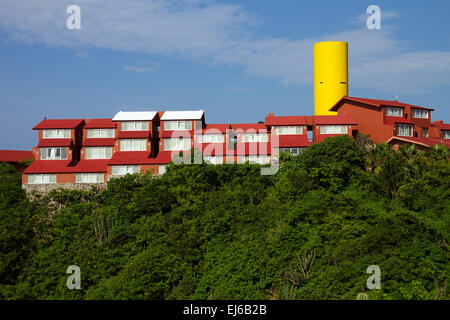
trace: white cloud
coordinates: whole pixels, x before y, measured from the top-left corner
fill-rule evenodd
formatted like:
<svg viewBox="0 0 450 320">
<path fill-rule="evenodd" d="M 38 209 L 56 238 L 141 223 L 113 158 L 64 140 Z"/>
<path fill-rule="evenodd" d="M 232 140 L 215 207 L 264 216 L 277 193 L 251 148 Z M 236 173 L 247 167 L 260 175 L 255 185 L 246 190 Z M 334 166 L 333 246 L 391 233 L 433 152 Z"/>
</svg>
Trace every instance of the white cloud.
<svg viewBox="0 0 450 320">
<path fill-rule="evenodd" d="M 123 67 L 124 70 L 127 71 L 138 73 L 148 73 L 153 72 L 157 70 L 159 66 L 159 64 L 155 62 L 149 62 L 145 64 L 138 66 L 128 66 L 128 65 Z"/>
<path fill-rule="evenodd" d="M 77 52 L 92 48 L 137 52 L 172 57 L 207 64 L 225 64 L 242 68 L 252 76 L 274 78 L 288 85 L 311 85 L 313 78 L 313 44 L 318 41 L 339 40 L 349 41 L 350 86 L 370 88 L 387 92 L 426 92 L 437 86 L 449 85 L 450 52 L 430 51 L 415 52 L 393 37 L 389 30 L 368 30 L 364 28 L 306 39 L 272 38 L 256 38 L 250 31 L 260 21 L 239 5 L 222 4 L 207 0 L 192 0 L 188 1 L 138 0 L 76 0 L 81 9 L 81 30 L 68 30 L 65 23 L 68 16 L 66 9 L 74 0 L 0 0 L 0 32 L 9 40 L 43 44 L 53 47 L 68 47 Z M 136 72 L 153 72 L 157 66 L 145 65 L 138 66 L 125 66 L 124 70 Z M 382 12 L 382 19 L 398 17 L 396 12 Z"/>
</svg>

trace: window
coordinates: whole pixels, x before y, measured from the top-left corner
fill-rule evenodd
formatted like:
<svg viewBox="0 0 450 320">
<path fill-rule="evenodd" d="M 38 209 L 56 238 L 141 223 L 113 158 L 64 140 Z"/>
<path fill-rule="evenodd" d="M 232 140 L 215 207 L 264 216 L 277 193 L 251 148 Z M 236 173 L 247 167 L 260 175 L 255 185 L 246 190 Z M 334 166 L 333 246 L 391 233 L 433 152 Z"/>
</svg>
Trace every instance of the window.
<svg viewBox="0 0 450 320">
<path fill-rule="evenodd" d="M 124 131 L 148 131 L 149 129 L 149 125 L 148 121 L 123 121 L 125 122 L 121 122 L 121 130 Z"/>
<path fill-rule="evenodd" d="M 263 156 L 259 155 L 261 156 L 240 156 L 239 159 L 239 163 L 245 163 L 248 161 L 249 163 L 256 164 L 267 164 L 271 161 L 270 160 L 269 156 Z"/>
<path fill-rule="evenodd" d="M 85 147 L 85 158 L 88 159 L 110 159 L 112 156 L 112 147 Z"/>
<path fill-rule="evenodd" d="M 183 138 L 179 137 L 181 138 L 172 138 L 164 139 L 164 150 L 168 151 L 179 150 L 190 150 L 191 145 L 190 138 Z"/>
<path fill-rule="evenodd" d="M 422 137 L 426 137 L 424 138 L 428 137 L 428 128 L 422 128 Z"/>
<path fill-rule="evenodd" d="M 397 136 L 405 136 L 412 137 L 413 135 L 413 125 L 407 124 L 397 124 L 396 129 L 397 127 Z"/>
<path fill-rule="evenodd" d="M 112 175 L 124 175 L 128 174 L 139 173 L 140 171 L 140 166 L 138 165 L 124 165 L 122 166 L 118 165 L 114 165 L 116 166 L 112 166 Z"/>
<path fill-rule="evenodd" d="M 303 148 L 279 148 L 279 152 L 281 153 L 282 152 L 288 152 L 292 154 L 293 155 L 297 155 L 301 152 Z"/>
<path fill-rule="evenodd" d="M 40 159 L 43 160 L 62 160 L 67 159 L 67 148 L 40 148 Z"/>
<path fill-rule="evenodd" d="M 198 140 L 198 143 L 224 143 L 224 134 L 201 134 L 197 136 Z"/>
<path fill-rule="evenodd" d="M 443 131 L 443 139 L 450 139 L 450 131 Z"/>
<path fill-rule="evenodd" d="M 56 183 L 56 174 L 28 174 L 27 177 L 27 183 L 30 184 L 39 184 L 52 183 Z"/>
<path fill-rule="evenodd" d="M 389 116 L 396 116 L 401 117 L 403 113 L 403 112 L 402 108 L 388 107 L 386 107 L 386 115 Z"/>
<path fill-rule="evenodd" d="M 321 125 L 320 128 L 320 134 L 347 134 L 348 132 L 348 126 L 346 125 Z"/>
<path fill-rule="evenodd" d="M 165 173 L 166 171 L 166 169 L 167 165 L 159 165 L 158 168 L 158 174 L 161 175 Z"/>
<path fill-rule="evenodd" d="M 191 130 L 192 128 L 192 121 L 164 121 L 164 130 Z"/>
<path fill-rule="evenodd" d="M 241 135 L 241 141 L 244 142 L 268 142 L 268 134 L 266 133 L 244 133 L 242 134 Z"/>
<path fill-rule="evenodd" d="M 87 129 L 87 138 L 114 138 L 115 134 L 115 129 Z"/>
<path fill-rule="evenodd" d="M 413 109 L 413 117 L 416 118 L 421 118 L 428 119 L 428 116 L 429 112 L 427 110 Z"/>
<path fill-rule="evenodd" d="M 205 162 L 209 164 L 223 164 L 223 156 L 203 156 L 204 163 Z"/>
<path fill-rule="evenodd" d="M 277 135 L 289 135 L 302 134 L 303 128 L 302 126 L 279 126 L 274 129 L 277 131 L 275 131 Z"/>
<path fill-rule="evenodd" d="M 76 173 L 75 176 L 75 183 L 100 183 L 104 182 L 104 173 Z"/>
<path fill-rule="evenodd" d="M 146 139 L 120 139 L 120 151 L 146 151 Z"/>
<path fill-rule="evenodd" d="M 43 138 L 46 139 L 52 139 L 67 138 L 71 138 L 71 130 L 69 129 L 46 129 L 41 131 L 43 131 Z"/>
</svg>

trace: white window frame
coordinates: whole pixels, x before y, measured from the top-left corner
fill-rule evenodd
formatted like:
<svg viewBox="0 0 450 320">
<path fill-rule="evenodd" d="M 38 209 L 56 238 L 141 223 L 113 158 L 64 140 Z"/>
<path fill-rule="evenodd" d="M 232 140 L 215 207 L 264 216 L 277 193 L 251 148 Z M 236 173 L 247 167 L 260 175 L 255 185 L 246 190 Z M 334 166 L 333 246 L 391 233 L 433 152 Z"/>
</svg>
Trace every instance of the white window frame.
<svg viewBox="0 0 450 320">
<path fill-rule="evenodd" d="M 27 174 L 27 184 L 41 184 L 56 183 L 56 174 Z"/>
<path fill-rule="evenodd" d="M 414 126 L 411 124 L 407 124 L 399 123 L 397 124 L 396 125 L 396 135 L 399 136 L 412 137 L 414 132 Z M 407 134 L 406 130 L 410 131 L 410 134 Z"/>
<path fill-rule="evenodd" d="M 147 149 L 147 139 L 120 139 L 120 151 L 146 151 Z"/>
<path fill-rule="evenodd" d="M 86 133 L 87 138 L 114 138 L 115 136 L 115 129 L 85 129 L 87 130 Z"/>
<path fill-rule="evenodd" d="M 275 133 L 278 135 L 298 135 L 303 134 L 303 126 L 276 126 L 275 129 Z"/>
<path fill-rule="evenodd" d="M 159 165 L 158 168 L 158 174 L 161 175 L 165 173 L 168 165 Z"/>
<path fill-rule="evenodd" d="M 225 135 L 223 134 L 199 134 L 198 136 L 197 134 L 197 139 L 198 143 L 224 143 L 225 139 Z"/>
<path fill-rule="evenodd" d="M 412 109 L 413 114 L 413 118 L 428 119 L 429 117 L 429 112 L 428 110 L 416 109 Z"/>
<path fill-rule="evenodd" d="M 320 125 L 320 134 L 348 134 L 348 125 Z"/>
<path fill-rule="evenodd" d="M 391 116 L 402 117 L 403 115 L 403 108 L 395 107 L 386 107 L 386 116 Z"/>
<path fill-rule="evenodd" d="M 68 158 L 68 152 L 67 147 L 47 147 L 45 148 L 40 148 L 40 160 L 67 160 Z"/>
<path fill-rule="evenodd" d="M 261 143 L 268 142 L 268 134 L 266 133 L 242 133 L 241 136 L 241 142 L 247 143 L 251 143 L 256 142 Z"/>
<path fill-rule="evenodd" d="M 176 130 L 192 130 L 192 121 L 190 120 L 185 120 L 187 121 L 181 120 L 183 121 L 175 120 L 165 120 L 164 123 L 164 130 L 169 130 L 167 131 Z"/>
<path fill-rule="evenodd" d="M 219 164 L 223 164 L 223 156 L 203 156 L 203 161 L 208 164 L 218 165 Z"/>
<path fill-rule="evenodd" d="M 191 146 L 191 138 L 187 138 L 179 137 L 177 138 L 164 138 L 164 150 L 167 151 L 181 151 L 190 150 Z"/>
<path fill-rule="evenodd" d="M 71 130 L 69 129 L 43 129 L 42 132 L 42 138 L 45 139 L 66 139 L 71 138 Z"/>
<path fill-rule="evenodd" d="M 270 157 L 266 155 L 252 155 L 248 156 L 239 156 L 239 163 L 243 164 L 247 162 L 247 161 L 251 164 L 261 164 L 261 165 L 270 163 Z"/>
<path fill-rule="evenodd" d="M 101 147 L 85 147 L 85 159 L 111 159 L 112 155 L 112 147 L 107 147 L 103 146 Z"/>
<path fill-rule="evenodd" d="M 450 131 L 448 130 L 444 130 L 443 133 L 443 139 L 450 139 Z"/>
<path fill-rule="evenodd" d="M 114 175 L 116 176 L 129 174 L 140 173 L 140 165 L 113 165 L 112 168 L 112 175 Z"/>
<path fill-rule="evenodd" d="M 292 154 L 292 155 L 296 155 L 300 154 L 303 148 L 299 147 L 280 147 L 279 149 L 279 153 L 286 152 L 288 152 Z"/>
<path fill-rule="evenodd" d="M 76 173 L 75 176 L 75 183 L 103 183 L 104 181 L 104 173 Z"/>
<path fill-rule="evenodd" d="M 121 122 L 121 131 L 149 131 L 149 122 L 147 121 L 125 121 Z"/>
</svg>

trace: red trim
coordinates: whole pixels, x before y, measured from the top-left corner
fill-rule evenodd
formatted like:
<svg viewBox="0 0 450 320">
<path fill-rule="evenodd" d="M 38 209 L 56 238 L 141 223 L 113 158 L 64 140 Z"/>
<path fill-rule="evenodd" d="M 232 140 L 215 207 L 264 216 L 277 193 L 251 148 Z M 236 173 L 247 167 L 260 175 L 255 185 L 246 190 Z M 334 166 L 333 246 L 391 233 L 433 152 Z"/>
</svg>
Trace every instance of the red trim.
<svg viewBox="0 0 450 320">
<path fill-rule="evenodd" d="M 313 118 L 314 124 L 319 125 L 337 124 L 348 125 L 356 125 L 357 123 L 353 117 L 345 115 L 335 115 L 337 116 L 331 115 L 326 115 L 322 116 L 313 116 Z"/>
<path fill-rule="evenodd" d="M 148 139 L 150 136 L 150 132 L 148 131 L 120 131 L 118 134 L 118 139 L 141 139 L 143 138 Z"/>
<path fill-rule="evenodd" d="M 114 138 L 86 138 L 83 144 L 84 147 L 99 146 L 114 146 L 115 140 Z"/>
<path fill-rule="evenodd" d="M 385 100 L 371 99 L 365 98 L 351 97 L 345 96 L 339 100 L 333 107 L 328 110 L 333 111 L 337 111 L 341 104 L 344 100 L 353 101 L 363 103 L 371 106 L 380 107 L 390 106 L 395 107 L 408 107 L 418 109 L 434 111 L 434 109 L 408 104 L 396 101 L 389 100 Z"/>
<path fill-rule="evenodd" d="M 265 124 L 268 125 L 272 126 L 287 125 L 307 125 L 305 116 L 267 116 L 265 119 Z"/>
</svg>

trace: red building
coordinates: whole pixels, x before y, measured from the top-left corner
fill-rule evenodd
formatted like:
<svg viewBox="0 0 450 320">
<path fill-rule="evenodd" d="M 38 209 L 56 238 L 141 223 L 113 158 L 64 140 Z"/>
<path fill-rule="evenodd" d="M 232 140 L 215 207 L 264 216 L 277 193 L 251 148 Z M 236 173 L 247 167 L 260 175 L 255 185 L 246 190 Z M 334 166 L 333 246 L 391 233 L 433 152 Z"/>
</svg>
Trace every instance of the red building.
<svg viewBox="0 0 450 320">
<path fill-rule="evenodd" d="M 19 170 L 22 170 L 26 167 L 23 163 L 23 161 L 35 158 L 32 151 L 5 150 L 0 150 L 0 163 L 2 163 L 2 162 L 11 164 Z"/>
<path fill-rule="evenodd" d="M 23 184 L 79 184 L 103 183 L 112 177 L 133 173 L 150 171 L 156 174 L 163 174 L 168 163 L 191 160 L 178 155 L 188 153 L 193 147 L 202 152 L 202 161 L 213 164 L 234 163 L 249 163 L 269 164 L 278 153 L 287 151 L 295 155 L 313 143 L 320 143 L 325 138 L 340 135 L 349 135 L 355 137 L 358 133 L 367 134 L 377 143 L 384 141 L 397 147 L 403 144 L 414 144 L 421 150 L 440 143 L 450 148 L 450 124 L 445 124 L 441 121 L 430 122 L 433 109 L 394 101 L 380 100 L 351 97 L 344 97 L 329 110 L 338 112 L 336 116 L 276 116 L 272 113 L 267 116 L 264 123 L 228 124 L 206 124 L 204 110 L 182 111 L 119 112 L 111 119 L 86 119 L 54 120 L 45 119 L 32 129 L 38 130 L 38 146 L 32 150 L 35 160 L 23 173 Z"/>
</svg>

